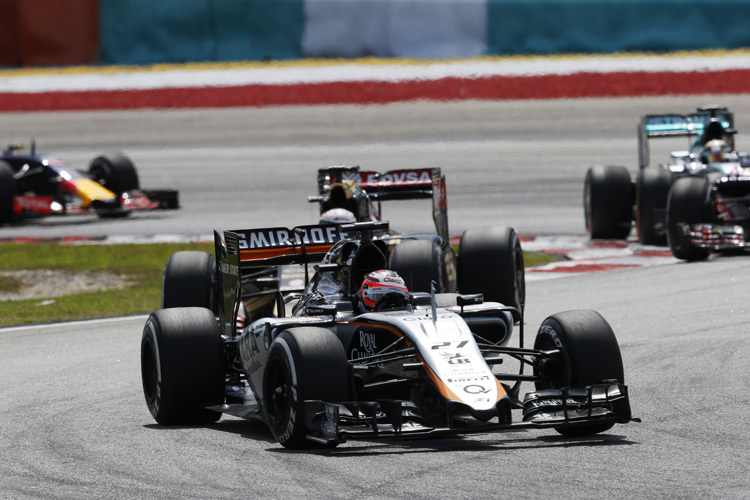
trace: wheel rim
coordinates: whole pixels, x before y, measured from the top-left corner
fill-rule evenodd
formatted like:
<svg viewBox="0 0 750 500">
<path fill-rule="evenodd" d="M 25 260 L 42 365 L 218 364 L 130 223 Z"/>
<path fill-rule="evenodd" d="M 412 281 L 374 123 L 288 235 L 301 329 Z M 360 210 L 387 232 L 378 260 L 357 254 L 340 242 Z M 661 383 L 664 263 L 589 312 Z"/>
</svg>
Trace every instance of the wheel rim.
<svg viewBox="0 0 750 500">
<path fill-rule="evenodd" d="M 147 402 L 150 402 L 154 401 L 157 391 L 157 382 L 158 378 L 157 373 L 157 362 L 155 349 L 151 341 L 146 341 L 143 346 L 141 356 L 141 365 L 143 388 Z"/>
<path fill-rule="evenodd" d="M 289 382 L 283 366 L 279 362 L 274 362 L 270 367 L 268 379 L 267 409 L 269 421 L 275 425 L 282 421 L 287 411 L 288 404 Z"/>
</svg>

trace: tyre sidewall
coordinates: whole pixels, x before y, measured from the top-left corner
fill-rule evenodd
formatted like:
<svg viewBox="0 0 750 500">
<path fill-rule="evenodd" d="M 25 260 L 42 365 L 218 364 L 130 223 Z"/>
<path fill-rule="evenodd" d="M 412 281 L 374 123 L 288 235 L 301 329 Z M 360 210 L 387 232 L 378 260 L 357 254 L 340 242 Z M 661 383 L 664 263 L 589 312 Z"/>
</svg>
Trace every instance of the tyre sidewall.
<svg viewBox="0 0 750 500">
<path fill-rule="evenodd" d="M 709 256 L 709 250 L 693 246 L 680 229 L 678 223 L 695 224 L 707 221 L 705 204 L 710 186 L 710 178 L 690 176 L 677 179 L 669 193 L 667 204 L 667 225 L 668 242 L 673 255 L 677 258 L 685 260 L 703 260 Z"/>
<path fill-rule="evenodd" d="M 586 228 L 592 239 L 625 239 L 629 235 L 632 225 L 632 214 L 635 195 L 634 187 L 627 169 L 621 166 L 595 166 L 588 170 L 585 177 L 584 194 L 584 208 Z"/>
<path fill-rule="evenodd" d="M 120 152 L 98 156 L 91 161 L 88 172 L 91 178 L 103 184 L 105 188 L 119 196 L 126 192 L 135 191 L 140 189 L 138 174 L 132 162 L 127 156 Z"/>
<path fill-rule="evenodd" d="M 266 399 L 266 416 L 270 430 L 278 442 L 285 446 L 293 446 L 302 444 L 307 430 L 304 424 L 304 414 L 302 402 L 298 398 L 299 394 L 298 361 L 291 349 L 297 349 L 291 337 L 282 333 L 273 343 L 269 351 L 268 362 L 264 376 L 264 384 L 272 382 L 272 370 L 282 370 L 287 384 L 287 397 L 284 402 L 284 409 L 280 416 L 273 416 L 274 410 L 272 406 L 271 385 L 264 385 L 264 395 Z"/>
<path fill-rule="evenodd" d="M 223 351 L 218 326 L 212 312 L 203 308 L 177 308 L 166 310 L 160 310 L 150 315 L 143 330 L 141 345 L 141 372 L 144 395 L 148 409 L 157 422 L 164 425 L 181 424 L 198 424 L 215 422 L 220 417 L 219 413 L 204 408 L 223 403 L 224 379 Z"/>
<path fill-rule="evenodd" d="M 537 380 L 535 383 L 537 390 L 570 387 L 584 387 L 609 380 L 615 380 L 624 384 L 624 375 L 621 355 L 618 343 L 610 326 L 597 311 L 583 310 L 558 313 L 544 320 L 541 325 L 535 341 L 535 349 L 546 350 L 559 349 L 561 353 L 556 365 L 546 366 L 545 372 L 550 376 L 550 380 Z M 573 426 L 562 426 L 554 428 L 561 434 L 568 436 L 586 436 L 603 432 L 613 427 L 614 422 L 594 422 Z M 535 367 L 536 376 L 540 371 Z"/>
<path fill-rule="evenodd" d="M 346 354 L 342 345 L 334 333 L 327 329 L 312 327 L 299 327 L 287 330 L 279 334 L 271 345 L 264 372 L 263 389 L 264 410 L 270 430 L 279 443 L 289 448 L 303 448 L 315 445 L 306 439 L 308 431 L 304 410 L 304 400 L 320 400 L 328 402 L 341 402 L 351 400 L 350 377 Z M 273 401 L 273 390 L 279 373 L 283 374 L 286 391 L 286 396 L 283 400 L 277 399 Z"/>
<path fill-rule="evenodd" d="M 541 350 L 559 349 L 561 353 L 555 374 L 550 382 L 537 382 L 537 389 L 572 387 L 581 387 L 614 379 L 624 384 L 623 366 L 619 346 L 614 333 L 609 325 L 597 311 L 583 311 L 569 311 L 552 315 L 542 322 L 535 340 L 534 348 Z"/>
<path fill-rule="evenodd" d="M 389 268 L 399 274 L 404 279 L 410 292 L 430 292 L 432 280 L 436 283 L 435 287 L 438 294 L 445 290 L 445 280 L 444 257 L 443 250 L 438 242 L 432 239 L 418 239 L 416 240 L 404 240 L 394 247 L 389 257 Z"/>
<path fill-rule="evenodd" d="M 463 294 L 482 293 L 486 301 L 493 301 L 515 307 L 522 313 L 525 300 L 525 273 L 522 250 L 517 233 L 513 228 L 500 226 L 470 229 L 464 232 L 459 244 L 458 261 L 458 291 Z"/>
<path fill-rule="evenodd" d="M 185 307 L 205 307 L 217 313 L 216 282 L 216 267 L 214 257 L 205 252 L 195 251 L 181 251 L 171 255 L 165 264 L 162 281 L 162 308 Z"/>
<path fill-rule="evenodd" d="M 10 166 L 7 162 L 0 161 L 0 224 L 8 223 L 11 220 L 13 212 L 13 200 L 16 193 L 16 187 L 13 169 Z"/>
<path fill-rule="evenodd" d="M 666 229 L 664 235 L 656 233 L 656 210 L 664 210 L 664 222 L 666 222 L 666 215 L 667 201 L 673 178 L 671 172 L 659 167 L 646 167 L 639 174 L 637 185 L 637 200 L 636 223 L 639 241 L 645 245 L 663 245 L 667 244 Z"/>
</svg>

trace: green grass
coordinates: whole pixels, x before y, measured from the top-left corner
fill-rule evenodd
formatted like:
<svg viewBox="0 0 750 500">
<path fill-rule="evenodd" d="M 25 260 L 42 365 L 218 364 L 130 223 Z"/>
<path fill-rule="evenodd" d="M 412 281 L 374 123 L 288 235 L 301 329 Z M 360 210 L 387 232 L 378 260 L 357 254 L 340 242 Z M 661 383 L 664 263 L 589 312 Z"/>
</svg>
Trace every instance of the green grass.
<svg viewBox="0 0 750 500">
<path fill-rule="evenodd" d="M 543 253 L 535 252 L 528 252 L 524 251 L 524 264 L 525 268 L 537 267 L 538 266 L 553 262 L 558 260 L 558 258 L 552 255 Z"/>
<path fill-rule="evenodd" d="M 21 289 L 22 281 L 12 277 L 4 276 L 0 276 L 0 293 L 11 293 L 16 292 Z"/>
<path fill-rule="evenodd" d="M 0 244 L 0 271 L 45 269 L 75 271 L 104 271 L 130 276 L 132 284 L 126 288 L 95 292 L 87 292 L 50 298 L 55 302 L 44 305 L 47 301 L 40 297 L 36 299 L 0 302 L 0 326 L 55 322 L 80 319 L 121 316 L 152 312 L 160 307 L 162 273 L 165 262 L 173 252 L 181 250 L 200 250 L 213 253 L 213 243 L 181 243 L 173 244 L 76 245 L 58 244 Z M 15 280 L 6 278 L 0 281 L 0 291 L 10 292 L 18 284 Z"/>
<path fill-rule="evenodd" d="M 199 250 L 213 253 L 213 243 L 86 245 L 52 244 L 0 244 L 0 271 L 46 269 L 72 271 L 105 271 L 129 276 L 132 284 L 126 288 L 103 291 L 79 293 L 45 299 L 41 297 L 29 300 L 0 301 L 0 326 L 46 323 L 82 319 L 123 316 L 148 313 L 160 308 L 161 296 L 162 273 L 165 262 L 172 253 L 182 250 Z M 537 266 L 555 259 L 551 256 L 525 252 L 524 257 L 526 267 Z M 18 289 L 20 282 L 12 278 L 0 277 L 0 292 L 11 292 Z"/>
</svg>

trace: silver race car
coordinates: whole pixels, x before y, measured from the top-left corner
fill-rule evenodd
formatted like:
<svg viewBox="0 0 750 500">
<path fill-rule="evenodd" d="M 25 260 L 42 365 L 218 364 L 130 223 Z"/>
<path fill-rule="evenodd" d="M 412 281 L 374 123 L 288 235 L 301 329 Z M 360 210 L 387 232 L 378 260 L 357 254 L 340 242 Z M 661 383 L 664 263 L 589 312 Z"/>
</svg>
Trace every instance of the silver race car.
<svg viewBox="0 0 750 500">
<path fill-rule="evenodd" d="M 351 439 L 413 438 L 442 433 L 471 433 L 550 427 L 565 435 L 584 436 L 605 431 L 618 423 L 633 422 L 619 347 L 611 327 L 601 315 L 591 310 L 569 311 L 551 315 L 540 326 L 532 348 L 524 346 L 521 311 L 501 303 L 484 301 L 481 294 L 461 293 L 410 292 L 401 276 L 387 267 L 387 240 L 373 237 L 375 233 L 387 231 L 387 222 L 365 222 L 338 226 L 326 225 L 216 232 L 216 259 L 199 252 L 180 252 L 169 258 L 164 275 L 163 309 L 150 314 L 142 334 L 141 363 L 144 398 L 154 419 L 162 425 L 214 423 L 224 414 L 266 422 L 275 439 L 285 447 L 335 446 Z M 298 290 L 282 289 L 279 265 L 300 265 L 303 277 Z M 523 383 L 534 383 L 532 391 L 521 393 Z"/>
</svg>

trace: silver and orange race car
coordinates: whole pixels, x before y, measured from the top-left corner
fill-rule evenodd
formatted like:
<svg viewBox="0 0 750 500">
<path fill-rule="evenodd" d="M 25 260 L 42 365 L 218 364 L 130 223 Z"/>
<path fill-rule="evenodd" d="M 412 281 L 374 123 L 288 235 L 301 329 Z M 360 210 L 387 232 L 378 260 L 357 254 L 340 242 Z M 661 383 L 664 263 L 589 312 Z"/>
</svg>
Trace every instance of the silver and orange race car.
<svg viewBox="0 0 750 500">
<path fill-rule="evenodd" d="M 638 419 L 632 417 L 619 346 L 611 327 L 599 313 L 587 309 L 554 314 L 542 322 L 531 348 L 524 346 L 523 328 L 519 310 L 463 289 L 460 294 L 410 291 L 403 279 L 387 267 L 387 241 L 373 236 L 387 228 L 387 221 L 348 224 L 248 229 L 215 233 L 215 257 L 196 251 L 174 253 L 165 266 L 162 309 L 151 314 L 142 333 L 141 372 L 145 400 L 152 417 L 161 425 L 191 425 L 217 422 L 223 414 L 264 422 L 278 442 L 287 448 L 332 447 L 348 440 L 427 437 L 439 434 L 460 434 L 547 428 L 572 436 L 589 436 Z M 303 265 L 305 278 L 298 292 L 281 292 L 270 275 L 278 265 Z M 489 251 L 480 256 L 475 271 L 483 279 L 497 263 Z M 259 315 L 252 314 L 253 304 L 265 297 L 269 306 Z M 307 277 L 307 266 L 315 262 L 314 273 Z M 523 383 L 534 384 L 533 390 L 522 391 Z"/>
<path fill-rule="evenodd" d="M 131 160 L 121 152 L 98 156 L 92 160 L 86 172 L 79 171 L 66 162 L 52 156 L 37 153 L 33 142 L 29 152 L 25 154 L 22 144 L 12 143 L 0 154 L 0 224 L 30 217 L 94 213 L 101 217 L 123 217 L 134 211 L 160 209 L 175 209 L 179 207 L 178 191 L 171 189 L 141 190 L 137 172 Z"/>
</svg>

